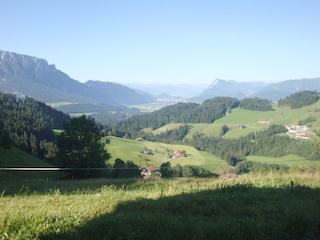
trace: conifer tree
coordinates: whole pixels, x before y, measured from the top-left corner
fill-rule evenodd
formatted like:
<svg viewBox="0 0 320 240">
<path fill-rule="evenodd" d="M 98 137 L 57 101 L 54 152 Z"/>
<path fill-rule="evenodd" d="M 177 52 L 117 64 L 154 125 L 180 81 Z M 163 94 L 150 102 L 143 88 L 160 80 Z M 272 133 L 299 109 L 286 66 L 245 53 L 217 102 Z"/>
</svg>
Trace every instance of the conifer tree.
<svg viewBox="0 0 320 240">
<path fill-rule="evenodd" d="M 83 115 L 81 117 L 72 119 L 64 124 L 64 130 L 59 137 L 58 135 L 57 144 L 58 148 L 57 161 L 60 167 L 74 168 L 74 170 L 68 172 L 67 176 L 74 178 L 84 178 L 97 177 L 101 176 L 102 172 L 91 168 L 104 168 L 106 165 L 106 161 L 110 158 L 110 154 L 104 149 L 104 144 L 101 140 L 102 136 L 94 120 Z"/>
</svg>

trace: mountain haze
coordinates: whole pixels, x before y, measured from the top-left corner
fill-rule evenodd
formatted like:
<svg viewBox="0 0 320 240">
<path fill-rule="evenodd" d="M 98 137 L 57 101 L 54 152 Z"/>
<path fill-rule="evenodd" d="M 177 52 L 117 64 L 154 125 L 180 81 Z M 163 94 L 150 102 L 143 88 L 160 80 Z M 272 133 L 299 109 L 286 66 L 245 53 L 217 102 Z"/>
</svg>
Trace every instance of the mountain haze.
<svg viewBox="0 0 320 240">
<path fill-rule="evenodd" d="M 65 101 L 75 103 L 101 103 L 109 105 L 128 105 L 146 103 L 154 101 L 154 99 L 150 94 L 132 89 L 122 85 L 110 82 L 89 81 L 85 83 L 81 83 L 71 78 L 66 74 L 56 68 L 55 65 L 49 65 L 46 60 L 39 58 L 6 51 L 0 51 L 0 91 L 7 92 L 14 92 L 30 96 L 40 101 L 47 102 L 56 102 Z"/>
<path fill-rule="evenodd" d="M 313 91 L 320 91 L 320 78 L 313 78 L 309 79 L 305 78 L 306 79 L 291 80 L 281 81 L 283 82 L 269 84 L 264 82 L 239 82 L 232 80 L 227 81 L 220 79 L 216 79 L 199 95 L 189 99 L 191 101 L 197 102 L 201 102 L 207 99 L 213 98 L 218 96 L 222 96 L 233 97 L 240 99 L 257 97 L 263 99 L 267 99 L 272 101 L 276 101 L 289 95 L 293 93 L 306 90 Z"/>
<path fill-rule="evenodd" d="M 140 89 L 149 93 L 153 95 L 154 96 L 161 96 L 167 95 L 167 97 L 172 96 L 170 97 L 189 98 L 195 96 L 201 93 L 208 86 L 205 84 L 186 84 L 188 83 L 182 84 L 174 83 L 170 84 L 166 83 L 148 83 L 150 84 L 142 83 L 126 83 L 125 85 L 135 89 Z"/>
<path fill-rule="evenodd" d="M 190 101 L 201 102 L 207 99 L 213 98 L 219 96 L 223 96 L 232 97 L 240 99 L 242 99 L 251 95 L 266 86 L 267 86 L 267 83 L 263 82 L 239 82 L 232 80 L 227 81 L 217 78 L 207 87 L 209 88 L 206 89 L 200 94 L 199 95 L 189 99 Z"/>
<path fill-rule="evenodd" d="M 311 91 L 319 91 L 320 89 L 320 77 L 318 78 L 314 78 L 306 79 L 308 78 L 292 80 L 288 80 L 277 83 L 273 83 L 266 86 L 259 91 L 253 94 L 253 97 L 265 98 L 270 100 L 277 101 L 282 98 L 284 98 L 288 96 L 293 93 L 302 91 L 306 90 Z"/>
<path fill-rule="evenodd" d="M 265 82 L 239 82 L 232 80 L 227 81 L 222 79 L 217 78 L 206 88 L 201 84 L 166 84 L 162 83 L 154 84 L 132 83 L 126 85 L 110 82 L 105 82 L 92 80 L 82 83 L 72 78 L 65 73 L 57 69 L 52 63 L 50 66 L 46 60 L 39 58 L 6 51 L 0 51 L 0 92 L 12 92 L 17 94 L 30 96 L 39 101 L 50 103 L 69 103 L 68 110 L 69 113 L 87 113 L 84 111 L 75 112 L 73 108 L 79 109 L 85 107 L 87 110 L 91 103 L 92 109 L 97 109 L 97 104 L 103 113 L 113 114 L 117 107 L 122 114 L 128 114 L 128 106 L 154 103 L 159 104 L 161 101 L 161 106 L 170 105 L 177 102 L 195 102 L 199 103 L 217 97 L 228 97 L 240 99 L 257 97 L 262 99 L 266 99 L 276 101 L 289 95 L 296 92 L 305 90 L 316 91 L 320 91 L 320 78 L 293 80 L 287 80 L 282 82 L 269 84 Z M 132 115 L 131 111 L 128 115 Z"/>
</svg>

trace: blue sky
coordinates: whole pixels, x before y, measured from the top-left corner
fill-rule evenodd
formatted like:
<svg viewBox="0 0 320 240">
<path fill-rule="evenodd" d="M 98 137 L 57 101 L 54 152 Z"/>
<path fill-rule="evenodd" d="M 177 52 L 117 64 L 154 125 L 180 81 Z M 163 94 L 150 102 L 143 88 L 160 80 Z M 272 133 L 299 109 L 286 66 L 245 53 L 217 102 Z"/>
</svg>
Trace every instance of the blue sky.
<svg viewBox="0 0 320 240">
<path fill-rule="evenodd" d="M 157 82 L 172 83 L 202 83 L 209 84 L 216 78 L 228 80 L 277 82 L 290 79 L 320 77 L 320 0 L 231 0 L 227 1 L 213 0 L 176 1 L 172 0 L 117 0 L 113 1 L 103 0 L 78 1 L 68 0 L 47 1 L 39 0 L 0 0 L 0 30 L 0 49 L 43 58 L 74 79 L 84 82 L 90 79 L 124 83 L 132 82 L 151 83 Z"/>
</svg>

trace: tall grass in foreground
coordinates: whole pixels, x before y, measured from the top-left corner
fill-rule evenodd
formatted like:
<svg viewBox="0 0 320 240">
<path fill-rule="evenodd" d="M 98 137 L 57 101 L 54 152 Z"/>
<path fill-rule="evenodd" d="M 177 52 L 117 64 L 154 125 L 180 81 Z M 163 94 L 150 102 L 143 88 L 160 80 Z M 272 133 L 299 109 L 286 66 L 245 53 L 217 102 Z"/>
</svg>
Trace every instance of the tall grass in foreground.
<svg viewBox="0 0 320 240">
<path fill-rule="evenodd" d="M 295 173 L 284 175 L 276 174 L 258 175 L 244 175 L 232 180 L 210 179 L 186 179 L 141 181 L 143 180 L 109 182 L 103 179 L 89 181 L 47 182 L 45 188 L 37 188 L 33 185 L 26 183 L 22 189 L 17 185 L 11 186 L 11 190 L 16 189 L 16 194 L 2 190 L 3 194 L 0 198 L 0 233 L 1 239 L 175 239 L 320 239 L 320 188 L 319 173 L 313 173 Z"/>
</svg>

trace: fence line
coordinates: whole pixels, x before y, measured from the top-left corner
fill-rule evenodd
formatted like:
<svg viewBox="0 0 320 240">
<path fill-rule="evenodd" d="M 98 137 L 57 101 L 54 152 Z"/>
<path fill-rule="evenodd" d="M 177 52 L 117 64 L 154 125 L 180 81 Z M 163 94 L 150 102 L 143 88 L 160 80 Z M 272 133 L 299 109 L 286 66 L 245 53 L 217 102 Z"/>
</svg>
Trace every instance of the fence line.
<svg viewBox="0 0 320 240">
<path fill-rule="evenodd" d="M 0 171 L 63 171 L 82 170 L 86 170 L 84 171 L 93 170 L 109 170 L 115 169 L 126 170 L 124 169 L 136 170 L 140 168 L 66 168 L 48 167 L 7 167 L 5 168 L 0 168 Z"/>
<path fill-rule="evenodd" d="M 64 171 L 81 170 L 85 171 L 92 170 L 112 170 L 116 169 L 119 170 L 140 170 L 141 168 L 145 168 L 148 166 L 142 166 L 140 167 L 119 168 L 115 168 L 111 167 L 107 168 L 73 168 L 53 167 L 4 167 L 0 168 L 0 171 Z M 200 166 L 192 165 L 191 166 L 202 167 L 217 166 L 215 165 L 202 165 Z M 155 167 L 158 169 L 163 169 L 167 167 L 165 167 Z"/>
</svg>

